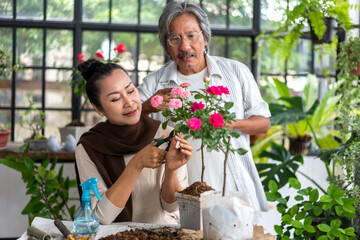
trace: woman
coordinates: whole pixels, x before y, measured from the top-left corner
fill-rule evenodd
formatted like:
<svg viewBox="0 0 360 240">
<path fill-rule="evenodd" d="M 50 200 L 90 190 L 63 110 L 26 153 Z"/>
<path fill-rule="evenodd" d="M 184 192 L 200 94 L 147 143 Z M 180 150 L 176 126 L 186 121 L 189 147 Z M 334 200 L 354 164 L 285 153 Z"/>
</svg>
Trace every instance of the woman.
<svg viewBox="0 0 360 240">
<path fill-rule="evenodd" d="M 186 164 L 191 157 L 193 148 L 178 133 L 174 138 L 168 151 L 156 147 L 156 142 L 148 143 L 154 138 L 160 138 L 169 135 L 172 129 L 162 129 L 159 121 L 150 118 L 146 115 L 141 115 L 142 107 L 139 93 L 125 70 L 115 63 L 104 63 L 91 59 L 78 65 L 78 69 L 86 80 L 86 90 L 89 100 L 98 114 L 107 118 L 105 122 L 99 123 L 87 132 L 83 134 L 78 143 L 76 151 L 76 170 L 78 178 L 78 182 L 82 183 L 88 179 L 94 177 L 99 177 L 98 187 L 103 200 L 99 202 L 94 195 L 91 201 L 93 210 L 102 224 L 108 224 L 114 221 L 130 221 L 163 224 L 161 223 L 175 223 L 178 216 L 178 207 L 174 193 L 181 190 L 188 185 L 187 178 Z M 176 148 L 177 141 L 180 147 Z"/>
</svg>

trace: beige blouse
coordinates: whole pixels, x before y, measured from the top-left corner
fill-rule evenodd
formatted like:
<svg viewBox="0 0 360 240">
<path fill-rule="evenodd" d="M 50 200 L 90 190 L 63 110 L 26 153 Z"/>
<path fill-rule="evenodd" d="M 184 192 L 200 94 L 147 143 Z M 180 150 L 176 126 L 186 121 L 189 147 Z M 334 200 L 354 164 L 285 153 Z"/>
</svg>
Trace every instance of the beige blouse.
<svg viewBox="0 0 360 240">
<path fill-rule="evenodd" d="M 176 224 L 179 217 L 177 202 L 171 203 L 166 203 L 161 196 L 161 188 L 164 178 L 165 163 L 162 166 L 156 169 L 148 168 L 143 169 L 132 191 L 132 200 L 133 212 L 132 221 L 145 223 L 168 224 Z M 123 209 L 117 207 L 107 199 L 106 194 L 107 188 L 108 189 L 96 167 L 86 152 L 83 146 L 79 144 L 76 150 L 76 161 L 78 168 L 81 184 L 90 178 L 96 177 L 99 179 L 98 186 L 99 191 L 103 201 L 99 201 L 91 190 L 91 205 L 101 224 L 111 224 Z M 188 180 L 187 169 L 186 165 L 177 170 L 179 182 L 182 188 L 188 187 Z M 170 128 L 163 130 L 160 126 L 154 138 L 159 138 L 164 135 L 168 136 L 172 129 Z M 124 155 L 125 165 L 127 165 L 134 155 Z M 163 144 L 160 148 L 164 149 L 167 147 Z"/>
</svg>

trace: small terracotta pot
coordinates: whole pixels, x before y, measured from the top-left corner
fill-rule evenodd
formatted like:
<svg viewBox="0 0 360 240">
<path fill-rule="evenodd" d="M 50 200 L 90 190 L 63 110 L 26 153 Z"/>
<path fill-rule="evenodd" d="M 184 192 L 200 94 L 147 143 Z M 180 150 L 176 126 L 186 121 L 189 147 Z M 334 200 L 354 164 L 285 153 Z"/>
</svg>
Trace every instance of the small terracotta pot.
<svg viewBox="0 0 360 240">
<path fill-rule="evenodd" d="M 11 132 L 11 130 L 6 130 L 4 131 L 0 131 L 0 147 L 5 147 L 7 144 L 9 139 L 9 135 Z"/>
<path fill-rule="evenodd" d="M 293 155 L 297 155 L 302 154 L 300 155 L 305 155 L 308 153 L 311 146 L 311 142 L 312 140 L 311 136 L 306 136 L 306 137 L 302 139 L 296 138 L 289 138 L 290 142 L 290 147 L 289 152 Z"/>
</svg>

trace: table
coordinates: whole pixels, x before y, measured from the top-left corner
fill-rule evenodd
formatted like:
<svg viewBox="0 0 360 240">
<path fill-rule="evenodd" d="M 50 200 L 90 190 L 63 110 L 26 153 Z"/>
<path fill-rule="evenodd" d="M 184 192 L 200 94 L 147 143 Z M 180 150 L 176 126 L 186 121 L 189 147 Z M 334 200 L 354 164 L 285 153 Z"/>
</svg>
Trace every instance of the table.
<svg viewBox="0 0 360 240">
<path fill-rule="evenodd" d="M 61 163 L 71 163 L 75 162 L 75 153 L 73 152 L 66 152 L 62 150 L 58 152 L 49 152 L 49 158 L 52 159 L 58 157 L 58 162 Z M 13 151 L 18 152 L 18 148 L 24 144 L 24 142 L 9 142 L 6 147 L 1 149 L 0 152 L 0 158 L 4 158 L 8 155 L 16 155 L 5 151 Z M 28 153 L 28 157 L 32 158 L 33 157 L 40 152 L 34 151 L 29 151 Z M 41 162 L 41 160 L 44 156 L 46 152 L 44 152 L 38 157 L 37 161 Z"/>
<path fill-rule="evenodd" d="M 181 226 L 177 224 L 166 224 L 168 225 L 160 224 L 149 224 L 145 223 L 125 222 L 119 223 L 113 223 L 109 225 L 100 225 L 98 230 L 96 234 L 92 239 L 96 240 L 109 235 L 119 233 L 117 232 L 129 230 L 135 228 L 148 228 L 169 227 L 178 228 Z M 40 217 L 36 217 L 33 221 L 31 225 L 36 227 L 43 231 L 52 235 L 54 240 L 62 240 L 64 239 L 62 235 L 59 231 L 54 224 L 54 220 Z M 73 233 L 74 233 L 73 225 L 73 221 L 62 221 L 67 228 Z M 18 240 L 28 240 L 28 236 L 26 230 Z"/>
</svg>

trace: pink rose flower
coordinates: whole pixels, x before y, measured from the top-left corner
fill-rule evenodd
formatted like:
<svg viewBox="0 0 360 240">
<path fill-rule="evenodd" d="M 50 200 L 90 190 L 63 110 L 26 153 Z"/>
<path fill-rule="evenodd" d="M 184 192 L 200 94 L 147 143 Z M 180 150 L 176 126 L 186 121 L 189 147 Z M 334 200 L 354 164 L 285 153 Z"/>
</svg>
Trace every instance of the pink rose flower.
<svg viewBox="0 0 360 240">
<path fill-rule="evenodd" d="M 189 83 L 183 83 L 179 85 L 181 86 L 179 87 L 188 87 L 192 85 Z"/>
<path fill-rule="evenodd" d="M 210 118 L 209 123 L 213 125 L 215 129 L 220 128 L 218 127 L 223 127 L 224 123 L 224 121 L 222 115 L 218 113 L 215 113 L 210 116 Z"/>
<path fill-rule="evenodd" d="M 169 104 L 170 107 L 174 109 L 177 109 L 182 107 L 182 101 L 181 101 L 178 99 L 170 99 Z"/>
<path fill-rule="evenodd" d="M 171 93 L 173 96 L 180 97 L 181 93 L 184 91 L 183 88 L 179 87 L 174 87 L 173 89 L 172 87 Z"/>
<path fill-rule="evenodd" d="M 151 100 L 151 105 L 156 108 L 160 105 L 161 105 L 163 101 L 163 97 L 158 95 L 156 95 L 152 97 Z"/>
<path fill-rule="evenodd" d="M 200 130 L 200 128 L 202 125 L 202 123 L 200 119 L 196 118 L 192 118 L 188 120 L 188 128 L 189 126 L 191 130 Z"/>
<path fill-rule="evenodd" d="M 191 96 L 191 95 L 190 91 L 183 91 L 180 93 L 180 97 L 183 98 L 187 98 Z"/>
<path fill-rule="evenodd" d="M 198 110 L 202 109 L 206 106 L 201 102 L 197 103 L 198 102 L 194 102 L 191 106 L 191 111 L 194 112 Z"/>
<path fill-rule="evenodd" d="M 96 56 L 102 59 L 104 58 L 101 52 L 96 52 Z"/>
<path fill-rule="evenodd" d="M 218 96 L 222 95 L 222 89 L 220 87 L 216 86 L 212 86 L 208 88 L 207 87 L 206 92 L 212 95 L 220 95 Z"/>
<path fill-rule="evenodd" d="M 228 96 L 229 92 L 228 88 L 223 86 L 219 86 L 221 89 L 222 93 L 227 94 Z"/>
</svg>

